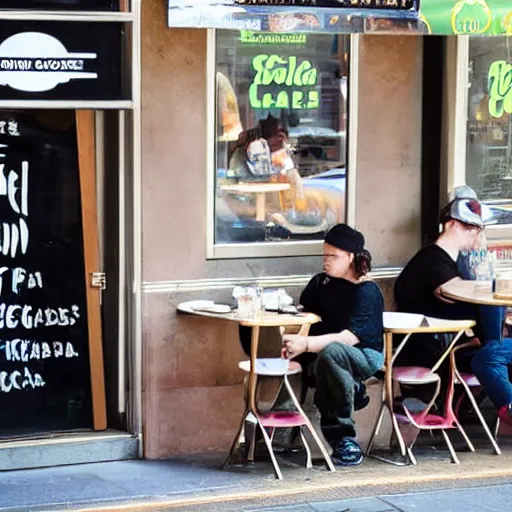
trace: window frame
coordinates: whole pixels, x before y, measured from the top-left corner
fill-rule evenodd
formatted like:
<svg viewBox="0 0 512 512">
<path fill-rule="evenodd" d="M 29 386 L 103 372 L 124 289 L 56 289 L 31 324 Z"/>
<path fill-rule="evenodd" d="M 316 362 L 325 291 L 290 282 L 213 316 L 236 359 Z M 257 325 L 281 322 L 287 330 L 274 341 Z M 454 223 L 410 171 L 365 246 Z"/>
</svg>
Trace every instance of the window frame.
<svg viewBox="0 0 512 512">
<path fill-rule="evenodd" d="M 469 59 L 470 35 L 460 35 L 446 37 L 444 98 L 443 113 L 443 140 L 441 173 L 440 204 L 446 203 L 449 193 L 454 187 L 466 184 L 467 130 L 469 99 Z M 487 238 L 494 241 L 510 239 L 510 224 L 486 225 Z"/>
<path fill-rule="evenodd" d="M 206 259 L 268 258 L 269 257 L 304 256 L 321 255 L 323 240 L 307 241 L 293 241 L 253 243 L 215 243 L 215 191 L 216 114 L 217 101 L 216 94 L 216 29 L 207 29 L 206 87 L 206 134 L 207 138 L 206 151 L 206 203 L 207 207 L 206 226 Z M 359 79 L 359 34 L 350 34 L 348 89 L 349 93 L 347 113 L 348 120 L 347 143 L 347 174 L 345 201 L 345 220 L 350 225 L 355 226 L 356 196 L 357 134 L 358 93 Z"/>
</svg>

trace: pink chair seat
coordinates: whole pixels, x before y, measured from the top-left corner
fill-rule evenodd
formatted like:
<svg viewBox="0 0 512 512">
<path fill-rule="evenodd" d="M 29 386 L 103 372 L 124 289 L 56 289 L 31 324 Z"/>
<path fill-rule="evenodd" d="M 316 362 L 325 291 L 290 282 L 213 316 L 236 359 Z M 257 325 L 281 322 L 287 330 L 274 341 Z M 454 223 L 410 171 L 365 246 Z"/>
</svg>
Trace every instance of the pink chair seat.
<svg viewBox="0 0 512 512">
<path fill-rule="evenodd" d="M 438 415 L 432 414 L 428 414 L 424 417 L 420 416 L 422 414 L 410 413 L 410 415 L 416 424 L 420 427 L 431 430 L 440 429 L 445 429 L 456 428 L 456 426 L 451 418 L 446 418 Z"/>
<path fill-rule="evenodd" d="M 392 374 L 394 380 L 403 384 L 424 384 L 437 382 L 441 379 L 438 374 L 432 372 L 431 369 L 417 366 L 405 366 L 401 367 L 393 367 Z"/>
<path fill-rule="evenodd" d="M 477 387 L 481 386 L 481 385 L 478 379 L 474 374 L 466 373 L 461 373 L 460 375 L 463 381 L 470 387 Z"/>
<path fill-rule="evenodd" d="M 298 412 L 270 412 L 266 414 L 262 414 L 258 415 L 259 420 L 264 427 L 274 428 L 287 427 L 294 427 L 301 426 L 306 424 L 305 418 Z"/>
<path fill-rule="evenodd" d="M 275 376 L 275 377 L 287 375 L 292 375 L 301 373 L 302 369 L 301 365 L 297 362 L 279 358 L 260 358 L 256 360 L 256 365 L 255 374 L 262 376 Z M 239 368 L 243 371 L 249 373 L 250 371 L 250 360 L 239 362 Z"/>
</svg>

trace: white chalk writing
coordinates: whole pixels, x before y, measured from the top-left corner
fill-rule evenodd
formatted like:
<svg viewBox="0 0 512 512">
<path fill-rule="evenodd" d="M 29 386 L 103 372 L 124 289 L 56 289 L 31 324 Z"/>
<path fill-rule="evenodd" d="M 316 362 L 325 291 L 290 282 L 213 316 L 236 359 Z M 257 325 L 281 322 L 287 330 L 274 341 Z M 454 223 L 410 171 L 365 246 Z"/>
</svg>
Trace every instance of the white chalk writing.
<svg viewBox="0 0 512 512">
<path fill-rule="evenodd" d="M 10 277 L 11 283 L 11 288 L 12 292 L 18 295 L 25 289 L 43 288 L 43 282 L 41 272 L 37 271 L 32 273 L 21 267 L 16 267 L 12 269 L 5 267 L 0 267 L 0 295 L 2 295 L 4 280 L 6 276 Z"/>
<path fill-rule="evenodd" d="M 8 393 L 14 390 L 20 391 L 29 388 L 35 389 L 36 388 L 45 386 L 45 383 L 40 374 L 36 373 L 32 374 L 29 369 L 25 367 L 23 373 L 17 370 L 12 372 L 0 371 L 0 392 L 4 393 Z"/>
<path fill-rule="evenodd" d="M 77 305 L 73 305 L 69 308 L 35 308 L 30 305 L 10 304 L 0 303 L 0 329 L 14 329 L 20 327 L 28 330 L 43 327 L 66 326 L 73 326 L 80 317 L 79 308 Z"/>
<path fill-rule="evenodd" d="M 20 136 L 18 125 L 17 121 L 13 120 L 7 120 L 9 121 L 1 120 L 0 121 L 0 134 L 3 135 L 16 136 Z"/>
<path fill-rule="evenodd" d="M 61 358 L 70 359 L 80 356 L 70 341 L 65 342 L 57 341 L 51 342 L 41 342 L 32 340 L 16 339 L 12 340 L 7 340 L 1 345 L 5 351 L 5 360 L 11 362 L 28 362 L 34 360 L 43 360 L 51 358 L 57 359 Z"/>
</svg>

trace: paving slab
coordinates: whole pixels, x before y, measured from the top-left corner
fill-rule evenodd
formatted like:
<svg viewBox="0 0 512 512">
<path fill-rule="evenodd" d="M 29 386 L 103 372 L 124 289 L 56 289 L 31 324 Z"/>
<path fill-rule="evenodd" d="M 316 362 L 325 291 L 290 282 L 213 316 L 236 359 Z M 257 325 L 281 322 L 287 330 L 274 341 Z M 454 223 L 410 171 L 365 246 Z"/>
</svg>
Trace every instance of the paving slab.
<svg viewBox="0 0 512 512">
<path fill-rule="evenodd" d="M 383 498 L 387 503 L 403 512 L 430 512 L 434 511 L 451 512 L 493 512 L 510 509 L 510 503 L 512 503 L 512 485 L 500 485 L 489 487 L 423 493 L 419 493 L 397 496 L 388 496 Z"/>
<path fill-rule="evenodd" d="M 358 499 L 354 499 L 337 501 L 321 502 L 309 503 L 309 504 L 315 512 L 393 512 L 397 510 L 388 503 L 384 502 L 377 498 L 360 498 Z"/>
</svg>

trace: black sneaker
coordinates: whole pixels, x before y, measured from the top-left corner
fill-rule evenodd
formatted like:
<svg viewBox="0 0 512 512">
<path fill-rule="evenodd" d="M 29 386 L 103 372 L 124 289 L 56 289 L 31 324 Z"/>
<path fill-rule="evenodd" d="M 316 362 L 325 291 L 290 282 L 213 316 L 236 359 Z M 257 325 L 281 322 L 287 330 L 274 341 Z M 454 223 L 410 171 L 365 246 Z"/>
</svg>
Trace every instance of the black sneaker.
<svg viewBox="0 0 512 512">
<path fill-rule="evenodd" d="M 362 409 L 366 407 L 370 402 L 370 398 L 367 392 L 366 386 L 364 382 L 356 382 L 354 390 L 354 410 L 357 411 Z"/>
<path fill-rule="evenodd" d="M 351 466 L 358 465 L 362 462 L 364 457 L 361 447 L 355 439 L 350 437 L 345 437 L 335 445 L 331 457 L 334 464 L 340 466 Z"/>
</svg>

